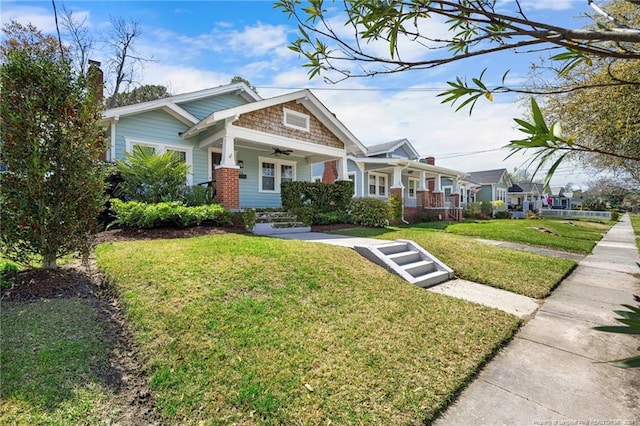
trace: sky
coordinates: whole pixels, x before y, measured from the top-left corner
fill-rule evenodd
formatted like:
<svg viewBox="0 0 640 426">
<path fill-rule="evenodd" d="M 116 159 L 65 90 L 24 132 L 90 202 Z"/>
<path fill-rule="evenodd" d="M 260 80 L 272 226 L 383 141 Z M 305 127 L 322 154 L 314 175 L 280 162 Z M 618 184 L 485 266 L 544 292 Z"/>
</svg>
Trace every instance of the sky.
<svg viewBox="0 0 640 426">
<path fill-rule="evenodd" d="M 526 101 L 511 95 L 497 95 L 492 102 L 480 100 L 470 116 L 467 110 L 457 112 L 437 96 L 448 82 L 458 77 L 476 78 L 485 67 L 490 81 L 498 83 L 505 70 L 510 69 L 509 82 L 515 86 L 525 81 L 530 64 L 536 61 L 539 54 L 519 54 L 508 52 L 465 60 L 428 70 L 420 70 L 370 78 L 348 79 L 337 84 L 329 84 L 318 78 L 310 79 L 303 65 L 305 61 L 287 47 L 298 35 L 296 22 L 274 7 L 272 1 L 213 0 L 203 1 L 55 1 L 59 12 L 63 6 L 86 24 L 96 39 L 110 30 L 110 16 L 139 22 L 142 34 L 135 47 L 135 54 L 154 59 L 137 72 L 138 84 L 158 84 L 166 86 L 173 95 L 227 84 L 233 76 L 240 76 L 250 81 L 264 99 L 298 89 L 309 88 L 363 144 L 370 145 L 407 138 L 422 156 L 435 156 L 437 165 L 467 172 L 503 168 L 511 171 L 526 164 L 527 157 L 518 155 L 505 160 L 509 152 L 501 148 L 511 140 L 524 137 L 517 131 L 513 118 L 527 117 Z M 585 0 L 520 1 L 529 18 L 579 29 L 585 22 L 580 15 L 592 11 Z M 46 33 L 55 33 L 55 20 L 51 1 L 1 1 L 1 17 L 3 24 L 13 20 L 25 24 L 30 22 Z M 584 188 L 591 178 L 573 165 L 560 167 L 552 181 L 553 185 L 573 184 L 574 188 Z M 97 44 L 91 58 L 106 63 L 110 53 L 107 47 Z M 422 54 L 415 45 L 406 45 L 407 55 Z M 502 0 L 504 10 L 513 10 L 514 1 Z"/>
</svg>

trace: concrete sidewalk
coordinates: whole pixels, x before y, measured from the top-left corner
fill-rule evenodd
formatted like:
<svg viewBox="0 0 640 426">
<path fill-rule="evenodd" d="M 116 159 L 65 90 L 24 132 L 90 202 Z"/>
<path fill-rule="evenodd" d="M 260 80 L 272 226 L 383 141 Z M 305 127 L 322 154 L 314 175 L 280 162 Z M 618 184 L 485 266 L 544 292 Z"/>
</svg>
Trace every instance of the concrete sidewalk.
<svg viewBox="0 0 640 426">
<path fill-rule="evenodd" d="M 488 363 L 453 405 L 436 421 L 435 425 L 552 425 L 569 424 L 592 425 L 640 425 L 640 371 L 618 368 L 597 362 L 636 355 L 640 340 L 635 336 L 599 332 L 590 329 L 597 325 L 621 325 L 615 321 L 614 309 L 621 309 L 620 304 L 635 304 L 631 295 L 640 293 L 640 269 L 638 265 L 638 254 L 628 214 L 603 237 L 594 249 L 544 303 L 533 318 L 522 328 L 516 336 L 492 361 Z"/>
</svg>

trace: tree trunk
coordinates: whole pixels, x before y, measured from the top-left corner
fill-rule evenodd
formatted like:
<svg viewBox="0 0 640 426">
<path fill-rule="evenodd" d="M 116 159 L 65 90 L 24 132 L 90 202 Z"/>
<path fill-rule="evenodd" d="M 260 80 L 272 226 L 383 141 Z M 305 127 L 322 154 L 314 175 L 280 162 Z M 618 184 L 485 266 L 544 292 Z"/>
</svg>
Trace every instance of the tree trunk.
<svg viewBox="0 0 640 426">
<path fill-rule="evenodd" d="M 42 264 L 44 269 L 57 269 L 58 265 L 57 264 L 57 259 L 55 255 L 56 254 L 45 254 L 44 256 L 43 254 Z"/>
</svg>

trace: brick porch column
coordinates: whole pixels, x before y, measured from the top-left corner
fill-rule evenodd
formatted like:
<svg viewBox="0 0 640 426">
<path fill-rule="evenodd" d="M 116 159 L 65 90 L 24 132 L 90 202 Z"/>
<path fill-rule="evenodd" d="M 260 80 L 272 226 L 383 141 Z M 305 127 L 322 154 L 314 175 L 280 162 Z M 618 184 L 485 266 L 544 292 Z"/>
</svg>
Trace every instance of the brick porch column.
<svg viewBox="0 0 640 426">
<path fill-rule="evenodd" d="M 433 200 L 434 206 L 432 207 L 443 207 L 444 205 L 444 193 L 442 192 L 433 192 Z"/>
<path fill-rule="evenodd" d="M 456 193 L 454 193 L 450 195 L 454 207 L 460 207 L 460 195 Z"/>
<path fill-rule="evenodd" d="M 228 209 L 239 209 L 239 167 L 232 168 L 219 166 L 215 168 L 216 201 Z"/>
<path fill-rule="evenodd" d="M 338 178 L 338 160 L 333 160 L 324 162 L 324 169 L 322 179 L 322 183 L 329 184 L 333 184 Z"/>
</svg>

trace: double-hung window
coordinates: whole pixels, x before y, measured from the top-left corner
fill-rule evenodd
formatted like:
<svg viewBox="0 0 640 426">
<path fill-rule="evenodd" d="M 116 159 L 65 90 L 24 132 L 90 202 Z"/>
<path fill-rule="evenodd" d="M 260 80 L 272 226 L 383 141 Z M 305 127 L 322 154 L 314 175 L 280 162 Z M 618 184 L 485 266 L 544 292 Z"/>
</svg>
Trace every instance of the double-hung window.
<svg viewBox="0 0 640 426">
<path fill-rule="evenodd" d="M 288 161 L 279 159 L 275 159 L 260 157 L 259 160 L 259 192 L 270 192 L 279 193 L 281 184 L 284 182 L 290 182 L 295 181 L 296 163 L 292 161 Z"/>
<path fill-rule="evenodd" d="M 383 197 L 387 196 L 387 175 L 369 172 L 368 177 L 368 194 L 371 196 L 378 196 Z"/>
<path fill-rule="evenodd" d="M 408 181 L 408 197 L 411 198 L 416 198 L 416 193 L 418 184 L 418 180 L 416 179 L 411 179 L 411 177 Z"/>
</svg>

